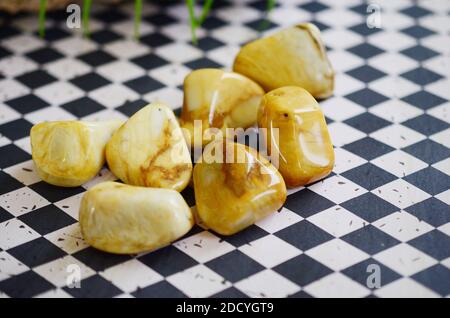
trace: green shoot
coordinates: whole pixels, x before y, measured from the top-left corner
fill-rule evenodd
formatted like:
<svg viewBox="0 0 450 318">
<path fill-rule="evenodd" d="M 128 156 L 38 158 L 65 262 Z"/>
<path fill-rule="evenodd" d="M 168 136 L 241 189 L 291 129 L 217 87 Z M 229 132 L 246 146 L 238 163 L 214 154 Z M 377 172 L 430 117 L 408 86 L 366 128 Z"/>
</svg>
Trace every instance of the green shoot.
<svg viewBox="0 0 450 318">
<path fill-rule="evenodd" d="M 136 0 L 135 3 L 135 13 L 134 32 L 134 36 L 136 40 L 139 40 L 140 34 L 140 27 L 142 16 L 142 0 Z"/>
<path fill-rule="evenodd" d="M 47 0 L 40 0 L 39 11 L 39 35 L 42 39 L 45 35 L 45 26 L 46 14 Z"/>
<path fill-rule="evenodd" d="M 88 37 L 90 33 L 89 26 L 90 11 L 92 3 L 92 0 L 83 0 L 83 6 L 82 19 L 83 29 L 83 33 L 85 37 Z"/>
<path fill-rule="evenodd" d="M 205 0 L 200 18 L 195 17 L 195 0 L 186 0 L 187 5 L 190 19 L 191 30 L 192 36 L 192 44 L 197 45 L 196 29 L 202 25 L 208 14 L 211 9 L 213 2 L 213 0 Z"/>
</svg>

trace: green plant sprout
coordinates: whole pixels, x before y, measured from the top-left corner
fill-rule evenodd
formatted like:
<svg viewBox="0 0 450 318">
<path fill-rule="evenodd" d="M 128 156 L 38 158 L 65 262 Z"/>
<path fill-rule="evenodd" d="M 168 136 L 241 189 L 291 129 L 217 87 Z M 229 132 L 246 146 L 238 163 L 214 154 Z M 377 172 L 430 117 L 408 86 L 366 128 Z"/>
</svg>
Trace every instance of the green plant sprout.
<svg viewBox="0 0 450 318">
<path fill-rule="evenodd" d="M 46 14 L 47 0 L 40 0 L 39 13 L 39 33 L 40 37 L 44 37 L 45 35 L 45 24 Z"/>
<path fill-rule="evenodd" d="M 197 45 L 198 41 L 197 40 L 196 31 L 203 23 L 211 10 L 214 0 L 204 0 L 200 17 L 196 17 L 195 10 L 196 0 L 186 0 L 186 4 L 188 8 L 191 29 L 192 41 L 193 44 Z M 83 33 L 85 37 L 89 37 L 90 33 L 89 26 L 90 13 L 92 4 L 92 0 L 83 0 L 82 24 L 83 28 Z M 135 0 L 134 36 L 137 41 L 140 37 L 140 28 L 142 17 L 142 12 L 143 0 Z M 39 34 L 41 38 L 45 37 L 45 24 L 47 4 L 47 0 L 40 0 L 39 13 Z M 267 13 L 271 12 L 275 6 L 276 0 L 267 0 Z"/>
<path fill-rule="evenodd" d="M 92 3 L 92 0 L 83 0 L 83 5 L 82 20 L 83 30 L 84 36 L 88 37 L 90 33 L 89 25 L 90 11 Z"/>
</svg>

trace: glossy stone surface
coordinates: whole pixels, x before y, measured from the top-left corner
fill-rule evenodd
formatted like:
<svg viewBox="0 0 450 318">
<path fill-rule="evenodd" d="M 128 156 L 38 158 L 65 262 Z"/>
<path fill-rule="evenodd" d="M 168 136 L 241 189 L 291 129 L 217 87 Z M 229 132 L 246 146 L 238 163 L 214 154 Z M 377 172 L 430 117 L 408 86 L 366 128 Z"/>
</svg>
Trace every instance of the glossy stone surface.
<svg viewBox="0 0 450 318">
<path fill-rule="evenodd" d="M 304 88 L 317 98 L 324 98 L 332 95 L 334 86 L 334 71 L 326 55 L 325 49 L 320 36 L 320 32 L 318 28 L 312 24 L 308 23 L 303 23 L 277 32 L 272 35 L 249 43 L 241 48 L 234 62 L 233 70 L 246 76 L 259 83 L 267 92 L 280 87 L 293 85 L 300 86 Z"/>
<path fill-rule="evenodd" d="M 202 159 L 194 168 L 194 186 L 197 211 L 202 223 L 216 232 L 225 235 L 231 235 L 247 227 L 280 208 L 286 200 L 286 186 L 280 173 L 264 158 L 260 156 L 256 150 L 237 143 L 217 141 L 206 145 Z M 226 158 L 226 160 L 211 160 L 216 159 Z"/>
<path fill-rule="evenodd" d="M 259 127 L 266 128 L 265 139 L 273 142 L 267 144 L 271 156 L 279 153 L 279 170 L 289 188 L 308 184 L 321 179 L 330 173 L 334 164 L 334 151 L 324 116 L 316 100 L 303 88 L 292 86 L 276 89 L 266 94 L 263 98 L 258 116 Z M 278 131 L 278 142 L 274 137 Z"/>
<path fill-rule="evenodd" d="M 246 128 L 256 124 L 258 107 L 261 99 L 264 93 L 263 89 L 253 81 L 242 75 L 217 69 L 202 69 L 191 72 L 185 79 L 184 84 L 184 101 L 180 121 L 182 127 L 186 129 L 190 136 L 190 144 L 199 146 L 204 145 L 215 139 L 203 134 L 207 128 L 216 128 L 224 133 L 226 128 Z M 197 134 L 194 135 L 194 120 L 200 120 L 202 125 Z"/>
<path fill-rule="evenodd" d="M 128 184 L 149 187 L 167 188 L 182 191 L 189 182 L 192 171 L 192 164 L 190 154 L 177 120 L 172 110 L 167 106 L 161 103 L 152 103 L 137 112 L 113 135 L 106 148 L 106 156 L 109 168 L 119 179 Z"/>
<path fill-rule="evenodd" d="M 88 181 L 96 175 L 105 163 L 105 146 L 112 134 L 123 123 L 119 121 L 95 122 L 73 121 L 58 121 L 54 122 L 45 122 L 33 126 L 30 133 L 32 156 L 38 173 L 41 178 L 48 183 L 59 186 L 70 187 L 78 186 Z"/>
<path fill-rule="evenodd" d="M 181 195 L 177 191 L 165 189 L 138 187 L 115 182 L 103 182 L 89 189 L 82 198 L 79 215 L 80 226 L 84 238 L 87 243 L 96 248 L 110 253 L 127 254 L 132 254 L 149 251 L 165 246 L 184 235 L 192 228 L 194 221 L 191 211 Z"/>
</svg>

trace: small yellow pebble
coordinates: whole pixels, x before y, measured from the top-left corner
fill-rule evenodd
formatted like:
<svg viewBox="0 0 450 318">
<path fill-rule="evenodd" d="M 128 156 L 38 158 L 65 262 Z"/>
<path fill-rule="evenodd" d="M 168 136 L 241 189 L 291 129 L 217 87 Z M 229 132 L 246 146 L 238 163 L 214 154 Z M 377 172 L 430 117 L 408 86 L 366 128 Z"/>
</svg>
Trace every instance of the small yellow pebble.
<svg viewBox="0 0 450 318">
<path fill-rule="evenodd" d="M 225 128 L 246 128 L 256 124 L 258 107 L 264 92 L 260 86 L 248 78 L 239 74 L 218 69 L 200 69 L 192 72 L 185 78 L 184 85 L 184 101 L 180 119 L 181 126 L 186 129 L 190 136 L 190 145 L 203 146 L 215 139 L 203 133 L 209 128 L 215 128 L 220 131 L 225 137 Z M 195 119 L 200 122 L 199 134 L 194 134 L 194 129 Z"/>
<path fill-rule="evenodd" d="M 201 160 L 194 166 L 194 186 L 197 212 L 203 224 L 220 234 L 231 235 L 249 226 L 280 208 L 286 200 L 286 186 L 280 173 L 263 157 L 255 150 L 244 145 L 226 141 L 215 141 L 206 146 Z"/>
<path fill-rule="evenodd" d="M 288 187 L 293 187 L 305 185 L 321 179 L 330 173 L 334 164 L 334 151 L 324 116 L 316 100 L 303 88 L 292 86 L 273 90 L 265 95 L 262 101 L 258 116 L 258 126 L 267 129 L 265 138 L 271 156 L 279 154 L 279 169 Z M 274 137 L 278 131 L 278 138 Z M 270 140 L 275 141 L 273 146 Z"/>
<path fill-rule="evenodd" d="M 89 189 L 82 198 L 79 215 L 80 226 L 84 238 L 87 243 L 96 248 L 107 252 L 121 254 L 134 254 L 154 250 L 169 244 L 184 235 L 192 228 L 194 221 L 192 213 L 180 193 L 169 189 L 149 188 L 133 186 L 115 182 L 103 182 Z"/>
<path fill-rule="evenodd" d="M 106 155 L 108 166 L 115 175 L 124 182 L 131 185 L 150 187 L 166 188 L 181 191 L 188 185 L 192 172 L 192 163 L 190 154 L 177 120 L 172 110 L 167 106 L 161 103 L 152 103 L 137 112 L 119 129 L 114 134 L 106 146 Z"/>
<path fill-rule="evenodd" d="M 119 121 L 96 122 L 76 121 L 57 121 L 55 122 L 46 122 L 35 125 L 31 128 L 30 136 L 32 152 L 32 157 L 39 175 L 46 182 L 56 186 L 71 187 L 79 186 L 88 181 L 98 173 L 105 163 L 105 146 L 114 131 L 123 123 Z"/>
<path fill-rule="evenodd" d="M 324 98 L 332 95 L 334 86 L 334 71 L 327 57 L 326 52 L 320 36 L 320 31 L 314 24 L 304 23 L 282 30 L 264 38 L 253 41 L 242 47 L 234 62 L 233 70 L 246 76 L 257 82 L 267 91 L 286 86 L 294 85 L 303 87 L 317 98 Z"/>
</svg>

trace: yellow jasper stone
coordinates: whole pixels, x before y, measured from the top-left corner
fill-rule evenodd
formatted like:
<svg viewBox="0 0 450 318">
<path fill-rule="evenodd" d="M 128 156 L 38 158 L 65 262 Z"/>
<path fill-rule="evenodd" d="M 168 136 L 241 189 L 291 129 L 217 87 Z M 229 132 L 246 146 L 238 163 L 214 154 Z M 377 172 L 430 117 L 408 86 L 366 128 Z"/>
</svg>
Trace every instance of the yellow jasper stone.
<svg viewBox="0 0 450 318">
<path fill-rule="evenodd" d="M 133 254 L 155 250 L 169 244 L 187 233 L 193 227 L 194 219 L 191 211 L 181 195 L 176 191 L 168 189 L 138 187 L 115 182 L 103 182 L 89 189 L 83 196 L 80 207 L 79 218 L 82 235 L 87 243 L 96 248 L 107 252 L 121 254 Z"/>
<path fill-rule="evenodd" d="M 332 170 L 334 163 L 334 151 L 324 116 L 319 105 L 312 95 L 302 88 L 293 86 L 279 88 L 269 92 L 263 97 L 258 115 L 258 123 L 260 128 L 265 128 L 265 137 L 270 155 L 279 155 L 279 169 L 288 187 L 300 186 L 314 182 L 327 176 Z"/>
<path fill-rule="evenodd" d="M 280 208 L 286 200 L 286 187 L 282 177 L 275 167 L 255 150 L 244 145 L 226 141 L 215 141 L 205 147 L 202 158 L 194 167 L 194 188 L 198 215 L 202 223 L 219 234 L 226 235 L 231 235 L 249 226 Z"/>
<path fill-rule="evenodd" d="M 117 177 L 127 184 L 149 187 L 166 188 L 181 191 L 188 185 L 192 172 L 192 163 L 188 147 L 185 141 L 182 131 L 172 110 L 163 103 L 152 103 L 137 112 L 113 134 L 106 147 L 106 157 L 109 168 Z"/>
<path fill-rule="evenodd" d="M 246 128 L 256 124 L 258 108 L 264 92 L 260 86 L 245 76 L 233 72 L 229 72 L 219 69 L 200 69 L 192 72 L 184 79 L 184 100 L 180 120 L 181 127 L 186 129 L 189 136 L 190 145 L 202 146 L 215 139 L 203 133 L 209 128 L 215 128 L 225 134 L 225 128 Z M 194 134 L 194 120 L 198 120 L 201 124 L 200 130 Z"/>
<path fill-rule="evenodd" d="M 269 36 L 249 43 L 242 47 L 234 61 L 233 70 L 252 79 L 262 86 L 267 92 L 280 87 L 294 85 L 303 87 L 317 98 L 324 98 L 332 95 L 334 86 L 334 71 L 327 57 L 325 48 L 322 42 L 319 29 L 315 25 L 308 23 L 303 23 L 277 32 Z"/>
<path fill-rule="evenodd" d="M 105 147 L 111 136 L 123 122 L 119 121 L 96 122 L 78 121 L 57 121 L 55 122 L 44 122 L 33 126 L 30 132 L 30 137 L 32 152 L 32 157 L 36 167 L 37 172 L 44 181 L 53 185 L 67 187 L 72 187 L 79 186 L 88 181 L 98 173 L 105 163 Z"/>
</svg>

